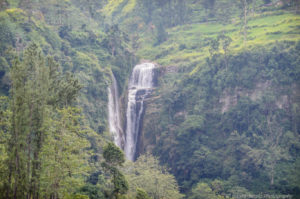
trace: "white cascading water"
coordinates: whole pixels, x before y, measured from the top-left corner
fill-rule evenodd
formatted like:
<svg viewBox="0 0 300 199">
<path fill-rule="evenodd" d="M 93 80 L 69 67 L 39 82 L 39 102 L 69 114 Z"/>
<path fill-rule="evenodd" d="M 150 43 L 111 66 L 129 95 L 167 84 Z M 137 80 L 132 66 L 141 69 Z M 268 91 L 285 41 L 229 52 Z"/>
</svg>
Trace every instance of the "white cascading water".
<svg viewBox="0 0 300 199">
<path fill-rule="evenodd" d="M 109 124 L 109 128 L 112 135 L 113 135 L 114 141 L 115 144 L 122 149 L 124 149 L 124 134 L 122 129 L 120 117 L 119 100 L 119 96 L 117 82 L 112 72 L 111 78 L 112 76 L 112 83 L 108 89 L 108 108 Z"/>
<path fill-rule="evenodd" d="M 124 148 L 127 159 L 134 161 L 136 154 L 137 143 L 140 129 L 141 120 L 143 116 L 144 108 L 144 101 L 151 91 L 154 86 L 154 81 L 153 83 L 154 75 L 154 71 L 155 65 L 152 63 L 143 63 L 134 67 L 132 74 L 130 78 L 128 89 L 128 102 L 126 116 L 127 120 L 126 131 L 126 135 L 125 146 Z"/>
</svg>

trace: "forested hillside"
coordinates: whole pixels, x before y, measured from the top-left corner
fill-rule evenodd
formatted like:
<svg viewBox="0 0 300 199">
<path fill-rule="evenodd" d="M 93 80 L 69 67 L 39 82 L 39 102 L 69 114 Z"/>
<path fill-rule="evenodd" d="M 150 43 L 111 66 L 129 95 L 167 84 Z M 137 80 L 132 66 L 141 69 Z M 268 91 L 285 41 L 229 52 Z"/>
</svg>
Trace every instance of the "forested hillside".
<svg viewBox="0 0 300 199">
<path fill-rule="evenodd" d="M 300 4 L 298 0 L 79 0 L 0 0 L 0 198 L 66 198 L 87 199 L 106 198 L 169 199 L 184 198 L 188 199 L 257 198 L 300 198 Z M 129 110 L 132 93 L 136 93 L 134 106 L 139 119 L 136 125 L 138 134 L 132 161 L 126 160 L 128 133 Z M 111 99 L 118 106 L 118 132 L 124 140 L 117 143 L 111 128 L 111 110 L 117 111 L 110 107 Z M 154 75 L 149 84 L 134 82 L 134 71 L 140 75 Z M 136 90 L 140 86 L 145 90 Z"/>
</svg>

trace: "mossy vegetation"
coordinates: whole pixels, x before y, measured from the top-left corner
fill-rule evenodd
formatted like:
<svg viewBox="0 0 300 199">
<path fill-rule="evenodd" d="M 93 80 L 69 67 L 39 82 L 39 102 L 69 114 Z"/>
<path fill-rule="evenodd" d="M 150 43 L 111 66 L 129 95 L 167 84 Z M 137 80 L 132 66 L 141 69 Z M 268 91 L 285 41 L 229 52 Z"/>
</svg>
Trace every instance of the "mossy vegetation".
<svg viewBox="0 0 300 199">
<path fill-rule="evenodd" d="M 108 2 L 103 9 L 103 12 L 106 13 L 104 14 L 108 16 L 112 15 L 112 14 L 116 9 L 117 7 L 121 5 L 124 0 L 110 0 L 112 1 L 108 1 Z"/>
</svg>

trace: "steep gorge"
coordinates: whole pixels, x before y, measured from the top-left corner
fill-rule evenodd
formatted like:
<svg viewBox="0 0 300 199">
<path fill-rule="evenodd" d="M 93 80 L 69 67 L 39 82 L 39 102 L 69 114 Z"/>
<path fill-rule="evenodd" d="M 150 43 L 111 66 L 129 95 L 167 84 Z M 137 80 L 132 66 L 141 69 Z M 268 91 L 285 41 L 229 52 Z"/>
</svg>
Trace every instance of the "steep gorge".
<svg viewBox="0 0 300 199">
<path fill-rule="evenodd" d="M 215 185 L 220 188 L 218 194 L 282 193 L 300 195 L 299 174 L 300 156 L 300 125 L 299 54 L 300 50 L 299 33 L 299 16 L 291 5 L 263 7 L 263 1 L 253 1 L 249 7 L 253 16 L 249 15 L 247 42 L 240 31 L 243 25 L 240 20 L 241 5 L 230 1 L 215 1 L 215 8 L 210 11 L 203 7 L 202 1 L 149 1 L 145 0 L 129 1 L 100 1 L 92 0 L 88 3 L 80 0 L 60 1 L 53 1 L 15 9 L 18 0 L 12 0 L 11 9 L 2 9 L 0 19 L 0 81 L 0 94 L 8 95 L 10 86 L 8 71 L 12 63 L 11 55 L 7 52 L 11 48 L 22 54 L 22 49 L 31 42 L 36 41 L 45 54 L 51 55 L 61 64 L 63 71 L 73 73 L 83 86 L 78 104 L 82 108 L 86 123 L 90 127 L 106 140 L 108 127 L 115 144 L 125 151 L 128 159 L 135 160 L 140 155 L 148 152 L 159 158 L 161 164 L 168 167 L 180 185 L 182 193 L 187 193 L 187 198 L 196 185 L 205 183 L 216 192 Z M 67 16 L 58 24 L 51 24 L 49 18 Z M 142 62 L 134 68 L 140 58 L 157 62 L 160 66 Z M 133 1 L 132 8 L 125 13 L 122 8 Z M 91 139 L 95 151 L 102 151 L 94 145 L 99 140 Z M 227 21 L 223 21 L 223 14 L 230 15 Z M 98 176 L 101 167 L 94 174 Z M 31 10 L 38 11 L 32 15 Z"/>
<path fill-rule="evenodd" d="M 297 152 L 299 148 L 292 143 L 299 138 L 299 114 L 297 113 L 299 105 L 299 88 L 295 85 L 299 85 L 299 66 L 297 45 L 291 46 L 287 43 L 274 44 L 274 52 L 267 51 L 264 47 L 259 47 L 231 56 L 227 70 L 224 66 L 224 56 L 220 55 L 208 59 L 195 74 L 175 72 L 166 73 L 159 79 L 162 83 L 149 104 L 145 113 L 143 128 L 143 144 L 140 149 L 141 152 L 151 152 L 160 157 L 161 161 L 169 166 L 182 187 L 183 192 L 200 179 L 221 179 L 226 183 L 244 187 L 256 193 L 273 188 L 274 184 L 284 191 L 284 187 L 279 184 L 284 182 L 292 186 L 295 177 L 292 170 L 287 171 L 279 170 L 288 165 L 297 165 L 297 155 L 293 157 Z M 233 178 L 237 176 L 240 180 Z M 272 168 L 276 168 L 275 172 Z"/>
</svg>

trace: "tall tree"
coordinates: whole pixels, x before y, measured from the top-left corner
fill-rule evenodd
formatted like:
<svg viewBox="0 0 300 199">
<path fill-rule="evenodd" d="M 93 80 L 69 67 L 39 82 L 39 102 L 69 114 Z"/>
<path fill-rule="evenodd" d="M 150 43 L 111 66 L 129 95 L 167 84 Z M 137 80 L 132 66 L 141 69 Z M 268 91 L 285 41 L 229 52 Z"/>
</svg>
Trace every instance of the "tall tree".
<svg viewBox="0 0 300 199">
<path fill-rule="evenodd" d="M 218 195 L 212 190 L 210 186 L 209 186 L 205 183 L 198 183 L 192 190 L 190 197 L 187 198 L 190 199 L 206 199 L 208 198 L 213 199 L 224 199 L 224 196 Z"/>
<path fill-rule="evenodd" d="M 130 185 L 130 192 L 132 193 L 139 188 L 143 188 L 151 198 L 155 198 L 156 199 L 160 198 L 171 199 L 178 199 L 183 197 L 179 192 L 177 183 L 175 179 L 172 175 L 167 172 L 166 168 L 159 165 L 158 159 L 149 154 L 145 154 L 147 155 L 140 156 L 136 162 L 132 163 L 128 162 L 126 166 L 125 173 L 128 178 Z"/>
<path fill-rule="evenodd" d="M 8 198 L 8 190 L 9 186 L 7 181 L 3 180 L 8 178 L 8 167 L 7 163 L 8 159 L 8 150 L 9 150 L 6 144 L 8 141 L 10 136 L 8 132 L 11 127 L 10 126 L 10 119 L 11 113 L 8 107 L 9 105 L 9 101 L 7 97 L 0 96 L 0 101 L 0 180 L 1 178 L 0 182 L 0 193 L 4 193 L 3 194 L 2 196 Z"/>
<path fill-rule="evenodd" d="M 222 34 L 218 36 L 218 40 L 219 39 L 222 46 L 222 48 L 224 52 L 225 59 L 226 71 L 228 67 L 228 59 L 229 47 L 232 41 L 231 37 L 224 35 L 226 34 Z"/>
<path fill-rule="evenodd" d="M 167 40 L 167 31 L 166 33 L 165 28 L 163 24 L 161 23 L 159 23 L 157 27 L 156 41 L 155 45 L 158 45 L 162 43 Z"/>
<path fill-rule="evenodd" d="M 104 147 L 103 152 L 103 156 L 105 160 L 106 161 L 102 163 L 102 167 L 110 174 L 112 178 L 112 182 L 114 187 L 111 193 L 109 193 L 110 197 L 113 198 L 117 199 L 128 191 L 128 183 L 125 177 L 120 171 L 118 167 L 122 166 L 125 161 L 125 157 L 123 151 L 114 144 L 113 143 L 109 143 Z"/>
<path fill-rule="evenodd" d="M 8 198 L 39 198 L 41 165 L 41 159 L 40 155 L 46 138 L 45 129 L 45 125 L 50 116 L 50 112 L 55 110 L 54 108 L 59 106 L 63 107 L 69 105 L 76 97 L 78 92 L 81 87 L 78 82 L 71 77 L 65 77 L 60 73 L 58 65 L 51 58 L 47 59 L 42 55 L 36 44 L 32 44 L 26 50 L 21 60 L 16 59 L 10 72 L 11 78 L 11 103 L 10 107 L 12 112 L 11 117 L 11 127 L 9 131 L 10 135 L 8 143 L 8 157 L 9 175 L 7 181 L 9 185 Z"/>
<path fill-rule="evenodd" d="M 239 8 L 240 6 L 241 12 L 240 17 L 242 21 L 242 23 L 241 21 L 243 34 L 244 45 L 246 45 L 247 39 L 247 31 L 248 17 L 250 5 L 252 2 L 252 0 L 238 0 L 238 3 L 237 1 Z"/>
<path fill-rule="evenodd" d="M 174 12 L 176 15 L 177 16 L 175 21 L 176 25 L 179 24 L 184 24 L 187 14 L 188 10 L 186 1 L 182 0 L 178 0 L 176 1 L 175 1 Z"/>
<path fill-rule="evenodd" d="M 152 19 L 152 14 L 154 10 L 155 6 L 154 2 L 155 3 L 153 0 L 141 0 L 141 2 L 143 6 L 143 7 L 146 11 L 143 16 L 144 16 L 144 21 L 145 19 L 146 23 L 149 23 Z"/>
<path fill-rule="evenodd" d="M 84 178 L 83 174 L 87 173 L 88 169 L 87 156 L 85 150 L 89 145 L 87 139 L 85 138 L 86 132 L 80 125 L 82 118 L 80 115 L 80 109 L 68 107 L 58 110 L 57 113 L 52 113 L 53 117 L 47 120 L 46 131 L 47 137 L 43 148 L 41 152 L 41 182 L 42 182 L 40 191 L 43 198 L 48 198 L 55 199 L 62 198 L 67 195 L 74 192 L 77 189 L 84 183 Z"/>
</svg>

